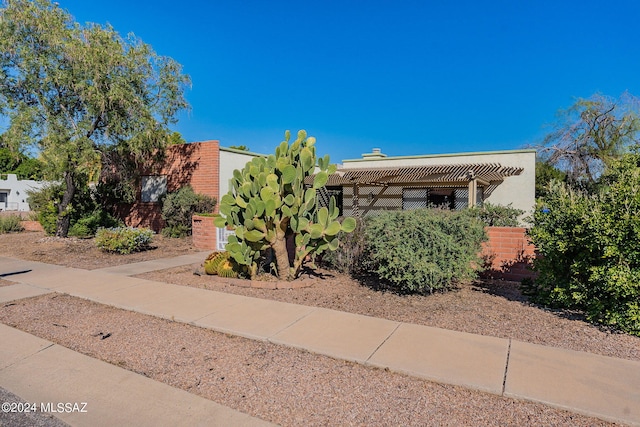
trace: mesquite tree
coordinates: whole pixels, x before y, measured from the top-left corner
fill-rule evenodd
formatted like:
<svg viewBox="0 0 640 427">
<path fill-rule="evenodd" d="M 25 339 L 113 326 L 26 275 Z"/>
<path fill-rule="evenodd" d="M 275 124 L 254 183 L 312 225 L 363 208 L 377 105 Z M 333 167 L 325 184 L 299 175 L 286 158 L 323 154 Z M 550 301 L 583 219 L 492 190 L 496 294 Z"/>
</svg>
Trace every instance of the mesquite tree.
<svg viewBox="0 0 640 427">
<path fill-rule="evenodd" d="M 72 15 L 46 0 L 5 0 L 0 13 L 0 117 L 10 124 L 3 134 L 3 141 L 14 148 L 30 145 L 39 151 L 51 178 L 64 184 L 64 194 L 57 204 L 57 236 L 66 237 L 78 190 L 89 178 L 97 175 L 105 159 L 113 152 L 141 154 L 162 150 L 170 141 L 168 126 L 175 123 L 177 112 L 189 106 L 183 95 L 184 89 L 190 82 L 189 77 L 181 74 L 181 66 L 170 58 L 157 55 L 150 46 L 132 36 L 123 39 L 112 27 L 93 24 L 81 25 L 73 21 Z"/>
<path fill-rule="evenodd" d="M 549 164 L 566 173 L 568 182 L 574 186 L 590 189 L 597 182 L 601 174 L 606 171 L 609 165 L 632 147 L 640 143 L 640 100 L 626 91 L 618 99 L 598 94 L 586 99 L 578 99 L 574 105 L 565 111 L 561 111 L 556 128 L 546 136 L 539 150 L 542 158 Z"/>
<path fill-rule="evenodd" d="M 348 217 L 340 223 L 337 219 L 340 213 L 332 196 L 328 206 L 319 207 L 317 190 L 325 185 L 329 175 L 336 171 L 336 166 L 331 164 L 328 156 L 316 157 L 314 137 L 307 137 L 305 130 L 301 130 L 293 143 L 289 144 L 290 134 L 287 130 L 284 139 L 274 153 L 266 158 L 258 157 L 247 163 L 242 171 L 234 170 L 230 192 L 222 197 L 220 203 L 220 215 L 215 218 L 216 227 L 233 227 L 236 236 L 230 236 L 226 249 L 237 264 L 243 266 L 251 278 L 257 273 L 257 261 L 262 251 L 271 247 L 275 255 L 278 276 L 283 279 L 292 280 L 298 277 L 303 264 L 308 257 L 339 248 L 339 242 L 337 236 L 340 231 L 351 232 L 355 229 L 355 219 Z M 291 236 L 295 244 L 294 260 L 289 259 L 286 241 Z M 305 186 L 306 179 L 313 175 L 313 182 Z"/>
</svg>

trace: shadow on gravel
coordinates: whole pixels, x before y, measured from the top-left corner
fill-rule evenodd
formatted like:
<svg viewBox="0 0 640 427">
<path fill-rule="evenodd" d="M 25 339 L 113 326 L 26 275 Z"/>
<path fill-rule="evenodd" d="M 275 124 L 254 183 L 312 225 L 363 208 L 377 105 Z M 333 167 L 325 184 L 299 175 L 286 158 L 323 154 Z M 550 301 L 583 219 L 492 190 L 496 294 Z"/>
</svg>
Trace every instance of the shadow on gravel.
<svg viewBox="0 0 640 427">
<path fill-rule="evenodd" d="M 515 301 L 541 310 L 552 314 L 560 318 L 587 323 L 599 329 L 604 332 L 613 333 L 623 333 L 613 328 L 591 322 L 587 318 L 585 314 L 578 310 L 555 308 L 548 307 L 543 305 L 531 302 L 528 297 L 522 294 L 519 282 L 492 280 L 482 280 L 474 283 L 474 287 L 479 291 L 493 295 L 503 297 L 511 301 Z"/>
<path fill-rule="evenodd" d="M 511 301 L 515 301 L 525 303 L 529 303 L 528 298 L 522 294 L 519 283 L 511 281 L 491 280 L 480 280 L 473 283 L 474 289 L 481 292 L 506 298 Z"/>
</svg>

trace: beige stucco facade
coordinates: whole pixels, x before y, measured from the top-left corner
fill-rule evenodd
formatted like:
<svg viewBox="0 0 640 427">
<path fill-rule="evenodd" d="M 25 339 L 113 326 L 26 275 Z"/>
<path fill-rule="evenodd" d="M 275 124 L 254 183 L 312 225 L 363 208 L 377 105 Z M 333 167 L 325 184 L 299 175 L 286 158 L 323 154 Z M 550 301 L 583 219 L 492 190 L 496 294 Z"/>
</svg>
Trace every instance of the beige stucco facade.
<svg viewBox="0 0 640 427">
<path fill-rule="evenodd" d="M 479 186 L 478 199 L 495 205 L 510 205 L 525 212 L 525 216 L 533 211 L 535 204 L 535 168 L 536 154 L 535 150 L 519 150 L 431 155 L 388 157 L 374 149 L 373 153 L 363 154 L 363 158 L 343 161 L 340 170 L 395 168 L 454 165 L 476 165 L 497 164 L 503 167 L 522 169 L 517 174 L 505 177 L 499 181 L 492 181 Z M 373 185 L 360 185 L 358 189 L 358 203 L 364 214 L 380 210 L 401 208 L 403 195 L 406 203 L 408 191 L 416 191 L 425 184 L 416 185 L 414 190 L 407 190 L 412 188 L 409 182 L 387 186 Z M 343 205 L 347 215 L 353 200 L 353 186 L 343 186 Z M 459 185 L 455 193 L 465 194 L 465 185 Z M 456 195 L 456 209 L 459 201 L 462 206 L 467 201 Z M 437 192 L 437 185 L 431 190 Z"/>
</svg>

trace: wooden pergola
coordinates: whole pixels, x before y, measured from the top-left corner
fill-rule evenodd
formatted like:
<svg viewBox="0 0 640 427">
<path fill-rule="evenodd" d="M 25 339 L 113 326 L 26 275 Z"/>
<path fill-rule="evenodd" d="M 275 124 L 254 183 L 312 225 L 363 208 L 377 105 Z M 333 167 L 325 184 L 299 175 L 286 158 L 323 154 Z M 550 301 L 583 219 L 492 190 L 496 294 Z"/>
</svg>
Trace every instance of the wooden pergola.
<svg viewBox="0 0 640 427">
<path fill-rule="evenodd" d="M 352 202 L 354 215 L 359 217 L 359 186 L 378 186 L 387 187 L 400 184 L 415 186 L 436 186 L 441 187 L 450 185 L 456 187 L 467 186 L 469 191 L 468 206 L 475 206 L 477 202 L 477 192 L 478 186 L 486 187 L 501 183 L 506 177 L 518 175 L 524 170 L 520 167 L 508 167 L 495 163 L 477 163 L 472 164 L 461 164 L 399 167 L 390 168 L 340 169 L 328 178 L 327 186 L 352 186 L 353 190 Z M 376 195 L 376 199 L 383 193 L 384 189 Z"/>
</svg>

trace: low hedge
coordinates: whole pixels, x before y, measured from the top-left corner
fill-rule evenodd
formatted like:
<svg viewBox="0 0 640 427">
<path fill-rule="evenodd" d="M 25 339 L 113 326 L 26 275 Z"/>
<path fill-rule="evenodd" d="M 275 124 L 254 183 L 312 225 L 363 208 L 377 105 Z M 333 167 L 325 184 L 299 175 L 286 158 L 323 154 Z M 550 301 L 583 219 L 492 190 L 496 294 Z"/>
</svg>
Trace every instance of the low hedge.
<svg viewBox="0 0 640 427">
<path fill-rule="evenodd" d="M 481 243 L 487 239 L 483 224 L 479 219 L 460 211 L 448 211 L 437 209 L 418 209 L 409 211 L 388 211 L 367 219 L 364 234 L 364 246 L 363 266 L 369 271 L 388 283 L 396 291 L 402 293 L 431 293 L 437 290 L 446 290 L 454 287 L 456 282 L 473 279 L 482 265 L 482 260 L 478 257 L 481 250 Z"/>
<path fill-rule="evenodd" d="M 6 216 L 0 216 L 0 234 L 8 233 L 13 232 L 18 232 L 23 230 L 21 223 L 21 217 L 18 215 L 10 215 Z"/>
<path fill-rule="evenodd" d="M 131 227 L 116 227 L 114 228 L 101 228 L 96 232 L 95 243 L 97 247 L 104 251 L 122 254 L 128 254 L 149 249 L 152 240 L 153 234 L 151 230 L 144 228 L 140 229 Z"/>
</svg>

